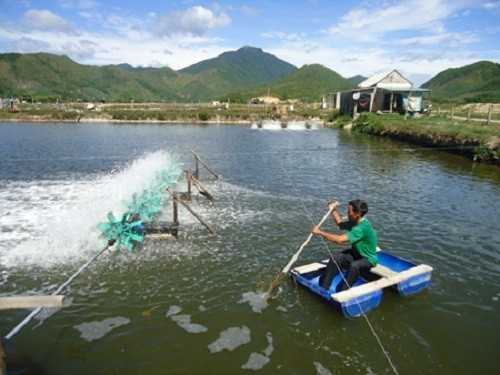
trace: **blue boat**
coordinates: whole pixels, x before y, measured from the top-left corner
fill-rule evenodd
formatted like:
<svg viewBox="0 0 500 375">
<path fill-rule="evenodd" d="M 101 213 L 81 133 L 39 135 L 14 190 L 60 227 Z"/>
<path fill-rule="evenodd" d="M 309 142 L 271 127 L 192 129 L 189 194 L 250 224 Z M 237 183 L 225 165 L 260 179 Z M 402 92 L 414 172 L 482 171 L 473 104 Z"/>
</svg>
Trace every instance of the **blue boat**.
<svg viewBox="0 0 500 375">
<path fill-rule="evenodd" d="M 355 317 L 367 312 L 380 305 L 383 288 L 392 287 L 397 289 L 400 295 L 405 296 L 418 292 L 430 286 L 432 267 L 424 264 L 419 265 L 383 251 L 378 251 L 379 264 L 361 276 L 351 288 L 345 291 L 336 293 L 336 288 L 345 275 L 345 270 L 337 275 L 333 280 L 330 290 L 325 290 L 318 285 L 319 277 L 328 261 L 317 262 L 297 267 L 290 271 L 290 278 L 321 298 L 329 302 L 339 310 L 347 317 Z"/>
</svg>

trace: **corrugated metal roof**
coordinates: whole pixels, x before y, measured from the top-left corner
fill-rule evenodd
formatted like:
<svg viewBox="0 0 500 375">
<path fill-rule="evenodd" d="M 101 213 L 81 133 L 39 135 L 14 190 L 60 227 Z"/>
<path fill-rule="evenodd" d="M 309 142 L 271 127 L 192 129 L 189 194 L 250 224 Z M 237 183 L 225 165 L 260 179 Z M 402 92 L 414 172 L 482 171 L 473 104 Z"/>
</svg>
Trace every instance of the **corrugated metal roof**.
<svg viewBox="0 0 500 375">
<path fill-rule="evenodd" d="M 357 88 L 362 88 L 378 86 L 388 89 L 392 86 L 397 89 L 411 88 L 412 84 L 413 83 L 406 78 L 400 73 L 396 70 L 390 70 L 392 71 L 383 72 L 375 75 L 367 79 L 359 84 Z M 396 75 L 398 77 L 398 81 L 401 80 L 405 82 L 392 82 L 392 78 L 390 82 L 380 82 L 392 75 Z"/>
</svg>

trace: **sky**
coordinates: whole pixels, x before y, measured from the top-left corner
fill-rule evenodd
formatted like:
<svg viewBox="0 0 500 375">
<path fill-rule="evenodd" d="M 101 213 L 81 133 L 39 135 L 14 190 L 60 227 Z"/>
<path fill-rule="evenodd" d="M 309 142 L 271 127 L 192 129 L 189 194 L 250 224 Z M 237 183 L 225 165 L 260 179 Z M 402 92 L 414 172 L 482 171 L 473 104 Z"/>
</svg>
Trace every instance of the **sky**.
<svg viewBox="0 0 500 375">
<path fill-rule="evenodd" d="M 482 60 L 500 62 L 500 1 L 460 0 L 356 0 L 243 0 L 220 1 L 112 0 L 0 0 L 0 53 L 28 53 L 45 52 L 64 55 L 81 64 L 102 65 L 127 63 L 137 67 L 168 67 L 178 70 L 229 51 L 235 51 L 244 46 L 256 47 L 300 68 L 307 64 L 320 64 L 347 78 L 357 75 L 368 76 L 396 69 L 418 86 L 445 69 L 461 67 Z"/>
</svg>

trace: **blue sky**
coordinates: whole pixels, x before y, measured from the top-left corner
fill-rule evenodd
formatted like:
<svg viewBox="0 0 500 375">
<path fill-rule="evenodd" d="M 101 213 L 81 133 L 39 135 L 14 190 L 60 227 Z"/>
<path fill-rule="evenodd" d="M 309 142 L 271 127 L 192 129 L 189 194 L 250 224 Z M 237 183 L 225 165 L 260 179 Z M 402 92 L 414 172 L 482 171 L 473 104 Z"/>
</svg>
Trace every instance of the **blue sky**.
<svg viewBox="0 0 500 375">
<path fill-rule="evenodd" d="M 320 64 L 333 70 L 347 78 L 357 74 L 368 76 L 396 68 L 417 86 L 445 69 L 463 66 L 482 60 L 500 62 L 500 1 L 460 0 L 365 0 L 304 0 L 270 1 L 258 0 L 236 1 L 152 0 L 148 1 L 62 0 L 2 0 L 0 16 L 0 53 L 13 52 L 25 53 L 46 52 L 66 55 L 81 64 L 96 65 L 128 63 L 134 66 L 168 67 L 177 70 L 247 45 L 260 48 L 298 67 L 308 64 Z"/>
</svg>

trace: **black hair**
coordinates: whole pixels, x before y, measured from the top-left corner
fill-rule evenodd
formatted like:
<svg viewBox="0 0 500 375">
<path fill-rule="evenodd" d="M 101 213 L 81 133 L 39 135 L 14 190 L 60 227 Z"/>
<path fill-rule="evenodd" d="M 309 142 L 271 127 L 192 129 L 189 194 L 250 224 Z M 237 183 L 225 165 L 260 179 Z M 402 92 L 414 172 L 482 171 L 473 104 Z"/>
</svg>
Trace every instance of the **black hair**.
<svg viewBox="0 0 500 375">
<path fill-rule="evenodd" d="M 353 211 L 363 217 L 364 216 L 368 213 L 368 206 L 366 202 L 362 200 L 356 199 L 358 200 L 353 200 L 348 203 L 350 205 L 353 207 Z"/>
</svg>

